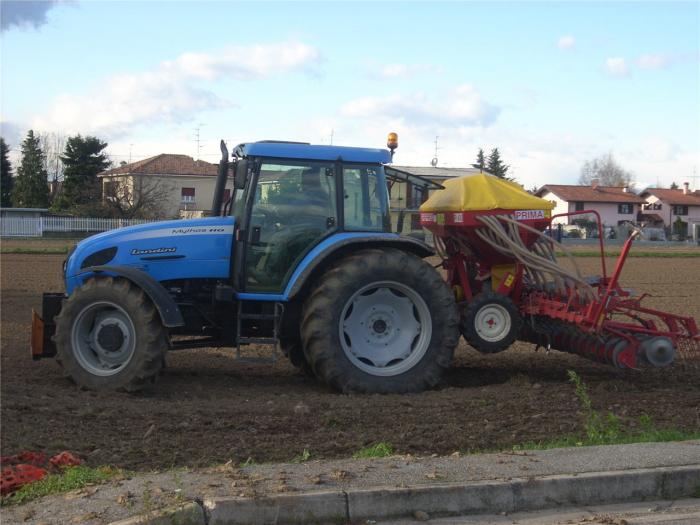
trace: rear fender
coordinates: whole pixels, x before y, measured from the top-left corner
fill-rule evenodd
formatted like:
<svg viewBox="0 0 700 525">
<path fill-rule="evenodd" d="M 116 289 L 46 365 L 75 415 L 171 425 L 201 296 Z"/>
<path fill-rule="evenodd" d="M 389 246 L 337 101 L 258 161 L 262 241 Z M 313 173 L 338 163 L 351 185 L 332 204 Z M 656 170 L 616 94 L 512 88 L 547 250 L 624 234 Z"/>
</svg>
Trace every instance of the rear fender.
<svg viewBox="0 0 700 525">
<path fill-rule="evenodd" d="M 286 288 L 285 295 L 291 300 L 303 292 L 314 279 L 315 274 L 321 272 L 336 260 L 358 250 L 370 248 L 392 248 L 412 253 L 422 258 L 434 255 L 434 250 L 427 244 L 419 239 L 387 233 L 368 234 L 364 233 L 346 233 L 333 236 L 327 239 L 307 254 L 301 262 L 292 276 Z"/>
<path fill-rule="evenodd" d="M 169 328 L 180 327 L 185 325 L 183 317 L 177 305 L 166 289 L 150 275 L 138 269 L 124 266 L 111 266 L 107 265 L 101 266 L 88 267 L 78 274 L 79 277 L 86 277 L 96 274 L 104 274 L 126 278 L 145 292 L 153 303 L 159 313 L 163 326 Z"/>
</svg>

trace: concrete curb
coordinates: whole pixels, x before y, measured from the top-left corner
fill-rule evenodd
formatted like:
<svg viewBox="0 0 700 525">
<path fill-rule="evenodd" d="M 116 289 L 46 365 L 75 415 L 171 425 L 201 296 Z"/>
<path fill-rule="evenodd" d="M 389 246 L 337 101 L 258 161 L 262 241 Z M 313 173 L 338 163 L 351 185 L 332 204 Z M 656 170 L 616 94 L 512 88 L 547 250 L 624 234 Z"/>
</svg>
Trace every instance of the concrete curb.
<svg viewBox="0 0 700 525">
<path fill-rule="evenodd" d="M 180 523 L 188 525 L 205 525 L 343 523 L 367 519 L 386 519 L 410 516 L 417 511 L 426 512 L 432 516 L 527 511 L 566 506 L 614 503 L 652 499 L 673 499 L 696 495 L 700 487 L 700 465 L 560 475 L 458 484 L 442 484 L 401 488 L 380 488 L 289 494 L 258 498 L 216 498 L 204 500 L 201 508 L 195 503 L 175 509 L 162 511 L 159 515 L 116 522 L 110 525 L 160 525 L 164 523 Z M 191 505 L 198 506 L 201 514 L 195 515 Z M 186 516 L 192 517 L 191 521 L 178 521 Z M 171 521 L 162 521 L 168 515 Z"/>
</svg>

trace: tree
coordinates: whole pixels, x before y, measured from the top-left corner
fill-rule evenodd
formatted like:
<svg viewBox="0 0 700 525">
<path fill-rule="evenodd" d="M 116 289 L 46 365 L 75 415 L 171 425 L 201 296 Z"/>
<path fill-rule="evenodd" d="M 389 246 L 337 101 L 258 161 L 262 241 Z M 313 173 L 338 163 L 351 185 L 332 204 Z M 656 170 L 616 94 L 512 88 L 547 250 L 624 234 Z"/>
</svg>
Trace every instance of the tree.
<svg viewBox="0 0 700 525">
<path fill-rule="evenodd" d="M 483 149 L 479 148 L 477 156 L 477 161 L 474 167 L 478 168 L 482 173 L 486 168 L 486 163 Z"/>
<path fill-rule="evenodd" d="M 44 168 L 44 159 L 39 143 L 39 138 L 35 136 L 33 130 L 29 131 L 21 147 L 21 158 L 20 165 L 17 170 L 17 176 L 13 190 L 13 205 L 20 207 L 26 207 L 47 208 L 49 203 L 49 193 L 46 170 Z"/>
<path fill-rule="evenodd" d="M 0 194 L 1 192 L 0 206 L 5 207 L 12 207 L 12 190 L 13 186 L 12 169 L 8 156 L 9 152 L 9 148 L 2 137 L 0 137 L 0 152 L 1 160 L 0 173 L 1 177 L 0 182 Z"/>
<path fill-rule="evenodd" d="M 504 164 L 500 157 L 500 153 L 498 148 L 493 148 L 488 158 L 486 168 L 488 172 L 500 178 L 507 179 L 506 175 L 510 166 Z"/>
<path fill-rule="evenodd" d="M 677 189 L 679 188 L 678 184 L 674 181 L 670 186 L 670 189 Z"/>
<path fill-rule="evenodd" d="M 105 182 L 104 189 L 104 203 L 111 211 L 113 217 L 129 219 L 160 219 L 165 217 L 165 208 L 172 197 L 172 186 L 162 179 L 151 177 L 136 176 L 130 180 L 116 177 Z"/>
<path fill-rule="evenodd" d="M 599 185 L 603 186 L 622 187 L 629 186 L 632 181 L 633 177 L 632 173 L 621 167 L 614 158 L 611 152 L 600 157 L 584 162 L 579 179 L 579 183 L 585 185 L 590 185 L 593 180 L 597 179 Z"/>
<path fill-rule="evenodd" d="M 61 156 L 65 148 L 66 140 L 65 136 L 59 133 L 53 132 L 48 133 L 43 133 L 39 134 L 40 146 L 44 156 L 44 167 L 47 172 L 51 184 L 50 191 L 50 201 L 54 202 L 58 195 L 59 181 L 63 180 L 63 164 Z"/>
<path fill-rule="evenodd" d="M 77 135 L 67 139 L 64 153 L 60 158 L 64 167 L 63 171 L 64 177 L 62 193 L 55 203 L 56 207 L 60 209 L 83 205 L 101 200 L 101 189 L 97 174 L 107 169 L 111 163 L 103 151 L 108 144 L 95 137 Z"/>
</svg>

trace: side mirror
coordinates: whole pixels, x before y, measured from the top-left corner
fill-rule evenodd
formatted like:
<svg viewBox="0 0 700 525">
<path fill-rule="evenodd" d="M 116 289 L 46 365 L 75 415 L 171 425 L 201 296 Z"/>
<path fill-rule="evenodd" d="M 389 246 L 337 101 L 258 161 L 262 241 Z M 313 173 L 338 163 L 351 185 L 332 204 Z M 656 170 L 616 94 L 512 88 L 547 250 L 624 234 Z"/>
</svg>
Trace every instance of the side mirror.
<svg viewBox="0 0 700 525">
<path fill-rule="evenodd" d="M 234 189 L 244 189 L 246 184 L 248 173 L 248 160 L 244 158 L 237 161 L 235 165 L 234 181 Z"/>
</svg>

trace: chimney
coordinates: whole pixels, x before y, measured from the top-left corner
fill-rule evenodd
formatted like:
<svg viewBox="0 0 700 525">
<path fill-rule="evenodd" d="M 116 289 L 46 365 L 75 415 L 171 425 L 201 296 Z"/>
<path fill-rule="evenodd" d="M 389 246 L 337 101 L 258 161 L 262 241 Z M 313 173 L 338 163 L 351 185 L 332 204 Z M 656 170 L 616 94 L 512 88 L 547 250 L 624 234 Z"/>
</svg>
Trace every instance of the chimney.
<svg viewBox="0 0 700 525">
<path fill-rule="evenodd" d="M 685 195 L 689 194 L 689 182 L 684 182 L 683 185 L 683 194 Z"/>
<path fill-rule="evenodd" d="M 629 191 L 629 186 L 626 185 L 623 187 L 623 191 L 624 193 L 628 193 Z"/>
<path fill-rule="evenodd" d="M 593 190 L 596 190 L 598 188 L 599 184 L 599 180 L 598 178 L 594 178 L 592 179 L 591 180 L 591 186 Z"/>
</svg>

